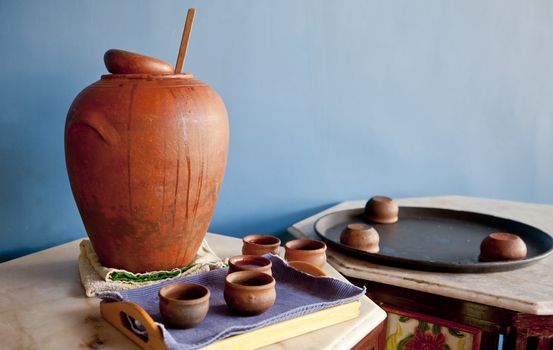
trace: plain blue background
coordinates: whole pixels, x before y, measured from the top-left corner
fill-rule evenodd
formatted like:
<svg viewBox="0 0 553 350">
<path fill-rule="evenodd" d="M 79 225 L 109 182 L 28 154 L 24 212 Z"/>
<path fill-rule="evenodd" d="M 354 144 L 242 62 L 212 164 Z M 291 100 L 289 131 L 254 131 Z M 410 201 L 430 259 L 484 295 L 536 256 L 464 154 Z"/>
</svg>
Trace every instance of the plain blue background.
<svg viewBox="0 0 553 350">
<path fill-rule="evenodd" d="M 64 163 L 63 134 L 66 112 L 76 93 L 105 73 L 102 58 L 105 49 L 120 48 L 175 61 L 187 7 L 195 6 L 198 10 L 185 69 L 214 87 L 225 100 L 230 116 L 231 141 L 227 175 L 210 231 L 239 236 L 248 233 L 282 233 L 287 226 L 336 202 L 385 194 L 395 197 L 458 194 L 547 203 L 553 202 L 553 7 L 550 1 L 298 1 L 73 1 L 69 0 L 35 1 L 0 0 L 0 254 L 0 261 L 84 236 L 84 230 L 70 191 Z"/>
</svg>

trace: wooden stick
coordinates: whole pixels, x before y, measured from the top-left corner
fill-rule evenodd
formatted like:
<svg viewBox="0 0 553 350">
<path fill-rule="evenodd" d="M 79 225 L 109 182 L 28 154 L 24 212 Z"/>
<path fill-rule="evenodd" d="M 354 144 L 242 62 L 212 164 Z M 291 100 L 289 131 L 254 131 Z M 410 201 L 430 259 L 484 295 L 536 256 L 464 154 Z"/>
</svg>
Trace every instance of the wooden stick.
<svg viewBox="0 0 553 350">
<path fill-rule="evenodd" d="M 183 68 L 186 56 L 187 49 L 191 33 L 193 23 L 196 10 L 194 8 L 190 8 L 188 11 L 182 37 L 178 55 L 176 64 L 175 69 L 175 74 L 181 74 Z"/>
</svg>

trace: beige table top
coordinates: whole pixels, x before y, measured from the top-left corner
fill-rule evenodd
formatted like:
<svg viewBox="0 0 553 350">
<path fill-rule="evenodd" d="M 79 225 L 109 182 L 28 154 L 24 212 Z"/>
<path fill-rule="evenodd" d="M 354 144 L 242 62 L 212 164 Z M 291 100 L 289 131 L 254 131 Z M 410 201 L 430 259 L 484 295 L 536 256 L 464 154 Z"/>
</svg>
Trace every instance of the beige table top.
<svg viewBox="0 0 553 350">
<path fill-rule="evenodd" d="M 533 265 L 512 271 L 477 274 L 443 273 L 409 270 L 374 264 L 348 256 L 335 250 L 329 249 L 329 263 L 344 275 L 357 278 L 469 301 L 536 315 L 553 315 L 553 254 Z M 408 206 L 435 207 L 470 211 L 494 215 L 520 221 L 537 227 L 548 233 L 553 233 L 553 205 L 535 204 L 456 196 L 428 197 L 399 199 L 398 204 Z M 291 234 L 298 237 L 316 237 L 313 227 L 315 220 L 328 213 L 341 210 L 364 207 L 366 200 L 344 202 L 299 222 L 287 229 Z"/>
<path fill-rule="evenodd" d="M 0 330 L 1 348 L 10 349 L 76 349 L 81 348 L 100 349 L 138 349 L 138 347 L 101 318 L 98 299 L 85 297 L 80 281 L 78 269 L 79 239 L 53 248 L 0 264 Z M 361 301 L 361 314 L 358 318 L 287 340 L 266 348 L 268 349 L 349 349 L 385 319 L 385 312 L 364 296 Z M 213 250 L 222 258 L 238 254 L 242 245 L 239 239 L 209 233 L 206 238 Z M 342 276 L 327 264 L 325 269 L 330 275 L 343 280 Z"/>
</svg>

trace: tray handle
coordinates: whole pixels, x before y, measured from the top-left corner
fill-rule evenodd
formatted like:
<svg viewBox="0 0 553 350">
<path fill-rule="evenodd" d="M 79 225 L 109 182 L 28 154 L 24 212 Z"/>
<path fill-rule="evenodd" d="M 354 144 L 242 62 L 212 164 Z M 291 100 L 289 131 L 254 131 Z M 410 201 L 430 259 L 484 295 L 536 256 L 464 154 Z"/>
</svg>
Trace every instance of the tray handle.
<svg viewBox="0 0 553 350">
<path fill-rule="evenodd" d="M 154 350 L 168 350 L 163 340 L 163 336 L 160 328 L 156 325 L 154 321 L 146 311 L 136 304 L 129 302 L 122 301 L 116 302 L 106 302 L 102 301 L 100 305 L 101 316 L 109 323 L 116 328 L 143 349 Z M 133 323 L 137 320 L 144 329 L 143 331 L 138 331 L 137 327 Z"/>
</svg>

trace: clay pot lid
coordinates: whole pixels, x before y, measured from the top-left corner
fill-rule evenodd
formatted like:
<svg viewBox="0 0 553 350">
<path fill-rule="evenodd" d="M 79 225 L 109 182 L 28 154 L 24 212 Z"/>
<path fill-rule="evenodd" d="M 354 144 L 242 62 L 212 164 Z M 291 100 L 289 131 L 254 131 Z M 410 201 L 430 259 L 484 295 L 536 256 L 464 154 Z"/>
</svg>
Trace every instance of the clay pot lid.
<svg viewBox="0 0 553 350">
<path fill-rule="evenodd" d="M 149 80 L 157 78 L 191 78 L 192 74 L 181 74 L 185 60 L 196 10 L 192 7 L 188 11 L 175 67 L 163 60 L 119 49 L 111 49 L 105 52 L 104 57 L 104 62 L 107 69 L 112 75 L 103 75 L 102 79 L 115 79 L 119 78 L 128 79 L 147 79 Z"/>
<path fill-rule="evenodd" d="M 174 74 L 175 70 L 171 64 L 163 60 L 135 53 L 118 49 L 109 49 L 104 55 L 104 62 L 107 69 L 110 73 L 115 74 Z"/>
</svg>

